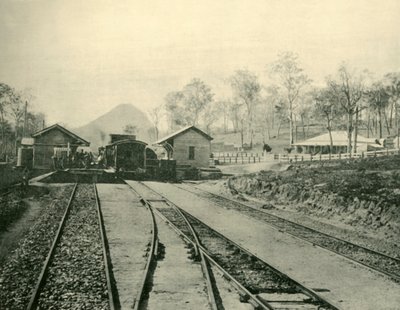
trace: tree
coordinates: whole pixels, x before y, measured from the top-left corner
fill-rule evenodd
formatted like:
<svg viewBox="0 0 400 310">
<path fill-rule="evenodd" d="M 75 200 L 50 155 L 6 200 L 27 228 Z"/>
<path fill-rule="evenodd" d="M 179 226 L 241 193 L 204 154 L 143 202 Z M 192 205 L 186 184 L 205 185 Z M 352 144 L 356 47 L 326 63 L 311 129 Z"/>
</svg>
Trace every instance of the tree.
<svg viewBox="0 0 400 310">
<path fill-rule="evenodd" d="M 354 128 L 354 115 L 359 112 L 359 103 L 364 94 L 365 88 L 365 72 L 360 73 L 355 70 L 351 70 L 344 64 L 339 67 L 336 80 L 329 76 L 327 79 L 327 83 L 337 101 L 340 105 L 347 116 L 347 137 L 348 139 L 347 152 L 351 154 L 352 152 L 352 135 Z"/>
<path fill-rule="evenodd" d="M 169 131 L 172 131 L 179 127 L 190 125 L 198 125 L 202 113 L 207 106 L 212 102 L 214 94 L 211 92 L 211 88 L 199 79 L 195 78 L 189 84 L 185 85 L 182 91 L 174 91 L 167 94 L 165 98 L 165 107 L 168 123 Z"/>
<path fill-rule="evenodd" d="M 232 88 L 234 95 L 235 100 L 240 104 L 241 102 L 246 107 L 247 117 L 246 121 L 247 123 L 247 132 L 250 139 L 250 147 L 253 147 L 254 126 L 253 122 L 254 118 L 254 109 L 260 98 L 261 85 L 258 81 L 257 76 L 247 70 L 238 70 L 230 79 Z"/>
<path fill-rule="evenodd" d="M 211 126 L 218 120 L 219 116 L 219 106 L 211 104 L 209 105 L 207 105 L 203 112 L 203 117 L 202 117 L 205 130 L 209 136 L 211 133 Z"/>
<path fill-rule="evenodd" d="M 326 123 L 326 129 L 328 130 L 330 141 L 330 153 L 332 153 L 333 147 L 332 128 L 333 130 L 333 120 L 337 118 L 340 114 L 340 108 L 337 101 L 336 94 L 332 92 L 331 88 L 324 88 L 322 89 L 318 89 L 314 90 L 312 94 L 314 99 L 315 104 L 314 108 L 314 112 L 317 119 L 323 119 Z"/>
<path fill-rule="evenodd" d="M 12 91 L 11 87 L 6 84 L 2 83 L 0 83 L 0 120 L 2 145 L 1 154 L 4 155 L 5 149 L 5 134 L 8 123 L 6 119 L 7 111 L 8 111 L 8 107 L 10 104 L 11 99 Z"/>
<path fill-rule="evenodd" d="M 207 106 L 208 104 L 212 102 L 214 94 L 211 92 L 211 88 L 198 78 L 194 78 L 191 82 L 184 87 L 182 92 L 183 96 L 184 111 L 186 112 L 186 119 L 187 125 L 198 125 L 199 119 L 201 114 Z"/>
<path fill-rule="evenodd" d="M 155 133 L 155 139 L 158 140 L 159 134 L 159 126 L 160 120 L 162 116 L 163 105 L 159 105 L 149 110 L 148 113 L 147 113 L 154 127 Z"/>
<path fill-rule="evenodd" d="M 10 97 L 10 102 L 9 107 L 11 116 L 13 117 L 14 125 L 14 138 L 15 154 L 17 154 L 18 137 L 19 135 L 18 133 L 21 122 L 23 119 L 24 113 L 26 110 L 26 106 L 27 102 L 23 100 L 23 96 L 22 92 L 19 92 L 13 89 L 11 94 Z"/>
<path fill-rule="evenodd" d="M 223 127 L 224 133 L 227 133 L 228 127 L 228 119 L 230 115 L 230 110 L 232 103 L 230 100 L 226 99 L 222 100 L 220 100 L 216 102 L 216 113 L 221 113 L 223 117 Z"/>
<path fill-rule="evenodd" d="M 299 116 L 300 118 L 302 129 L 303 135 L 303 139 L 307 139 L 307 134 L 305 129 L 306 125 L 308 126 L 310 122 L 310 118 L 313 106 L 313 97 L 311 92 L 309 92 L 303 96 L 300 97 L 300 100 L 301 104 L 297 105 L 297 107 L 295 110 L 295 114 Z M 297 129 L 296 131 L 296 141 L 297 139 Z"/>
<path fill-rule="evenodd" d="M 26 125 L 26 135 L 30 135 L 44 128 L 43 124 L 45 121 L 45 116 L 43 113 L 27 112 L 27 115 L 26 120 L 27 118 Z"/>
<path fill-rule="evenodd" d="M 282 100 L 279 92 L 279 88 L 274 85 L 266 88 L 266 95 L 263 96 L 256 108 L 256 122 L 261 129 L 263 138 L 263 144 L 267 140 L 271 139 L 273 129 L 275 125 L 275 119 L 276 109 L 275 107 L 282 104 Z"/>
<path fill-rule="evenodd" d="M 170 92 L 166 95 L 165 100 L 165 107 L 168 123 L 168 128 L 169 132 L 171 132 L 175 130 L 178 126 L 187 124 L 185 123 L 184 114 L 182 100 L 183 100 L 183 96 L 182 92 L 178 91 L 173 91 L 175 92 Z"/>
<path fill-rule="evenodd" d="M 273 76 L 277 78 L 279 85 L 284 91 L 284 96 L 287 102 L 288 108 L 289 130 L 289 143 L 291 146 L 294 142 L 293 136 L 294 122 L 294 109 L 302 90 L 308 85 L 311 81 L 300 66 L 298 60 L 298 56 L 291 52 L 285 52 L 278 55 L 278 60 L 273 63 L 270 70 Z"/>
<path fill-rule="evenodd" d="M 240 129 L 240 120 L 242 119 L 241 115 L 243 114 L 243 105 L 244 104 L 233 101 L 230 106 L 229 108 L 229 112 L 230 118 L 232 122 L 233 128 L 235 133 L 239 131 Z"/>
<path fill-rule="evenodd" d="M 386 88 L 387 93 L 389 94 L 391 103 L 390 125 L 392 126 L 392 121 L 393 109 L 394 111 L 395 117 L 396 135 L 399 137 L 399 121 L 398 108 L 398 104 L 400 100 L 400 72 L 395 72 L 391 73 L 385 74 L 384 81 Z M 399 138 L 398 139 L 397 137 L 397 147 L 399 147 Z"/>
<path fill-rule="evenodd" d="M 379 138 L 382 138 L 383 134 L 382 129 L 382 114 L 386 115 L 385 110 L 389 103 L 389 98 L 390 98 L 389 94 L 381 82 L 375 82 L 366 92 L 367 98 L 371 107 L 373 111 L 377 112 L 378 117 L 379 131 Z M 386 116 L 384 116 L 386 120 L 387 130 L 389 134 L 390 131 Z"/>
</svg>

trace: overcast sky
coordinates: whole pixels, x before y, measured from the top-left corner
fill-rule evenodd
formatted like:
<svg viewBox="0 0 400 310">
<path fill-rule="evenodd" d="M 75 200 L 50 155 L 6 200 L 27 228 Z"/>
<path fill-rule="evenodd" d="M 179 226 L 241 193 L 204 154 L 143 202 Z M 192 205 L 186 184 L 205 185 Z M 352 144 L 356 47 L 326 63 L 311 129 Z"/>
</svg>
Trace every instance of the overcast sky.
<svg viewBox="0 0 400 310">
<path fill-rule="evenodd" d="M 0 0 L 0 81 L 19 89 L 30 88 L 35 97 L 35 108 L 45 110 L 48 117 L 48 123 L 61 122 L 74 126 L 82 125 L 121 103 L 131 103 L 144 110 L 162 103 L 166 93 L 180 89 L 194 77 L 201 78 L 213 88 L 217 98 L 229 94 L 225 79 L 236 70 L 245 68 L 254 71 L 263 81 L 266 75 L 265 66 L 276 59 L 277 53 L 288 50 L 296 52 L 310 77 L 317 82 L 323 81 L 325 76 L 334 72 L 340 62 L 347 61 L 357 67 L 369 69 L 379 75 L 392 71 L 400 71 L 400 0 L 394 0 L 346 0 L 336 1 L 310 0 L 294 1 L 272 0 L 181 1 L 167 0 L 157 1 L 129 0 L 125 1 L 75 0 Z"/>
</svg>

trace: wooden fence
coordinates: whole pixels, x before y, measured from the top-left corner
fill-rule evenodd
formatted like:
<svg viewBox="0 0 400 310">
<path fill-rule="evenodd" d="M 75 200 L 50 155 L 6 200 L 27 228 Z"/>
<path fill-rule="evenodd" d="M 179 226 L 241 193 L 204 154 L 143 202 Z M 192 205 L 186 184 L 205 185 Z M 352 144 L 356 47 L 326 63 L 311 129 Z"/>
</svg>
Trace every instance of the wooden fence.
<svg viewBox="0 0 400 310">
<path fill-rule="evenodd" d="M 275 161 L 280 162 L 290 162 L 313 161 L 339 160 L 346 159 L 365 158 L 387 156 L 400 155 L 400 149 L 385 149 L 385 150 L 356 153 L 351 154 L 347 153 L 339 154 L 318 154 L 314 155 L 310 154 L 277 154 L 263 153 L 265 154 L 243 152 L 237 153 L 223 153 L 215 152 L 210 160 L 210 164 L 214 165 L 229 164 L 246 164 Z"/>
</svg>

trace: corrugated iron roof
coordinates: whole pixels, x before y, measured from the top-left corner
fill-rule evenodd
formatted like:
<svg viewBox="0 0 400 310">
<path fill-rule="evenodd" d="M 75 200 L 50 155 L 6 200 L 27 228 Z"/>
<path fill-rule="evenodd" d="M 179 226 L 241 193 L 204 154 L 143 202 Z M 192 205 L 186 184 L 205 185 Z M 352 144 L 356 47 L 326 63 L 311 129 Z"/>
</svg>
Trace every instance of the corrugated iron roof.
<svg viewBox="0 0 400 310">
<path fill-rule="evenodd" d="M 312 146 L 325 145 L 323 146 L 330 145 L 330 140 L 329 133 L 326 133 L 306 140 L 304 141 L 294 143 L 293 145 L 304 146 L 310 145 Z M 333 145 L 338 146 L 347 146 L 348 141 L 347 132 L 345 131 L 332 131 L 332 135 Z M 367 138 L 360 135 L 357 135 L 357 143 L 366 143 L 370 144 L 375 143 L 376 138 Z M 354 139 L 354 134 L 353 137 Z"/>
<path fill-rule="evenodd" d="M 163 138 L 155 142 L 156 144 L 160 144 L 170 139 L 182 134 L 191 129 L 195 130 L 197 132 L 202 135 L 209 140 L 213 140 L 214 139 L 203 131 L 192 125 L 189 126 L 185 127 Z"/>
</svg>

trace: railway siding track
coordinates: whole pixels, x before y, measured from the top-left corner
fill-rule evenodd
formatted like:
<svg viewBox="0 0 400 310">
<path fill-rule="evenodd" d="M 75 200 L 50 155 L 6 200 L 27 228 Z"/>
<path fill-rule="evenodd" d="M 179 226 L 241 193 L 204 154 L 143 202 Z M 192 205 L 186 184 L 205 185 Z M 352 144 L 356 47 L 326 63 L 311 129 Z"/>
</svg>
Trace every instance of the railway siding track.
<svg viewBox="0 0 400 310">
<path fill-rule="evenodd" d="M 291 309 L 325 309 L 338 309 L 322 298 L 312 290 L 305 287 L 296 281 L 292 279 L 225 237 L 178 207 L 161 195 L 157 193 L 165 202 L 168 207 L 161 207 L 155 208 L 158 214 L 173 225 L 178 233 L 190 241 L 199 248 L 199 252 L 207 259 L 207 263 L 215 264 L 229 281 L 241 292 L 241 297 L 243 301 L 248 301 L 257 309 L 278 309 L 284 307 L 288 307 Z M 279 297 L 278 301 L 276 298 L 277 294 Z M 268 301 L 271 297 L 271 303 Z"/>
<path fill-rule="evenodd" d="M 155 271 L 150 269 L 156 262 L 158 250 L 158 245 L 157 226 L 153 211 L 155 208 L 151 205 L 161 203 L 163 206 L 164 200 L 157 200 L 158 196 L 151 191 L 146 193 L 151 193 L 150 200 L 145 199 L 133 185 L 127 183 L 131 188 L 140 198 L 142 204 L 146 206 L 151 214 L 152 218 L 153 228 L 153 233 L 151 245 L 151 248 L 146 266 L 140 291 L 138 295 L 137 299 L 134 304 L 134 309 L 140 309 L 140 306 L 143 302 L 144 296 L 145 298 L 146 287 L 149 283 L 152 271 L 153 273 Z M 203 274 L 206 280 L 210 308 L 213 310 L 218 310 L 217 302 L 214 293 L 210 275 L 210 270 L 204 257 L 198 250 L 198 242 L 196 243 L 197 237 L 194 232 L 191 228 L 188 222 L 186 222 L 182 216 L 181 218 L 182 222 L 188 225 L 185 227 L 187 228 L 186 232 L 192 235 L 194 239 L 192 243 L 194 247 L 195 251 L 195 256 L 201 261 Z M 148 188 L 141 183 L 136 183 L 135 185 L 145 189 Z"/>
<path fill-rule="evenodd" d="M 68 201 L 68 197 L 72 194 L 73 186 L 67 186 L 56 191 L 52 196 L 52 201 L 46 202 L 49 205 L 44 206 L 40 216 L 21 241 L 18 247 L 5 262 L 3 266 L 0 266 L 0 309 L 26 309 L 31 293 L 34 289 L 37 279 L 41 271 L 41 267 L 44 263 L 49 250 L 55 237 L 58 228 L 58 224 L 63 216 Z"/>
<path fill-rule="evenodd" d="M 224 208 L 235 210 L 245 214 L 250 217 L 258 219 L 281 231 L 335 253 L 345 257 L 355 262 L 375 270 L 388 276 L 397 282 L 400 282 L 400 259 L 393 257 L 387 255 L 333 236 L 324 233 L 269 213 L 254 206 L 236 201 L 230 198 L 215 194 L 195 187 L 190 185 L 175 185 L 179 188 L 192 193 L 200 197 L 211 201 L 217 204 L 225 206 Z"/>
<path fill-rule="evenodd" d="M 114 309 L 112 296 L 109 290 L 111 288 L 110 279 L 106 274 L 108 270 L 108 262 L 104 261 L 106 254 L 101 217 L 96 191 L 92 184 L 75 185 L 75 190 L 71 197 L 67 208 L 65 212 L 41 273 L 27 309 Z"/>
</svg>

